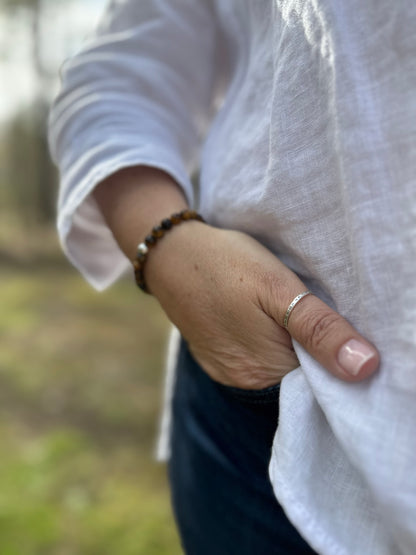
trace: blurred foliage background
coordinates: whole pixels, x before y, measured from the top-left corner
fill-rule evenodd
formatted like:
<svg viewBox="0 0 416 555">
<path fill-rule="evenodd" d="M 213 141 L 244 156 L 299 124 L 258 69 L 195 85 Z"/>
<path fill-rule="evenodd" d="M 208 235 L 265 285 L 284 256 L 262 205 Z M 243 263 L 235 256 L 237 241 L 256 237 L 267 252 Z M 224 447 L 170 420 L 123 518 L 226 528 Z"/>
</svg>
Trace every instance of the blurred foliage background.
<svg viewBox="0 0 416 555">
<path fill-rule="evenodd" d="M 154 462 L 153 456 L 161 399 L 161 387 L 168 322 L 153 299 L 139 294 L 130 280 L 120 282 L 104 293 L 98 294 L 68 264 L 61 253 L 54 228 L 57 176 L 49 158 L 46 136 L 47 108 L 57 89 L 58 69 L 64 58 L 79 48 L 85 35 L 92 30 L 103 7 L 103 0 L 0 0 L 0 217 L 0 554 L 5 555 L 115 555 L 175 555 L 181 553 L 171 513 L 164 466 Z"/>
</svg>

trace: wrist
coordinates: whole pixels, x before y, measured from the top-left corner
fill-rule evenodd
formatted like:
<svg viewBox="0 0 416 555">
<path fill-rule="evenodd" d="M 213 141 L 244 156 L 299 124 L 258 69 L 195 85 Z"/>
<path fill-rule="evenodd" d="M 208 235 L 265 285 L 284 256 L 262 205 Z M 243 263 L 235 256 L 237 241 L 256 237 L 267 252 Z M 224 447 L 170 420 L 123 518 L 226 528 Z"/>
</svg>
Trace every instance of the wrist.
<svg viewBox="0 0 416 555">
<path fill-rule="evenodd" d="M 159 225 L 154 226 L 150 232 L 141 243 L 138 244 L 135 257 L 133 264 L 136 282 L 139 288 L 145 292 L 150 293 L 145 277 L 145 269 L 149 255 L 151 256 L 151 252 L 155 250 L 158 244 L 177 227 L 193 221 L 202 222 L 204 221 L 201 215 L 193 210 L 185 209 L 170 216 L 170 217 L 162 219 Z"/>
<path fill-rule="evenodd" d="M 198 266 L 198 258 L 200 254 L 204 253 L 210 234 L 216 230 L 206 223 L 198 220 L 192 220 L 183 225 L 177 226 L 168 233 L 149 254 L 145 270 L 145 277 L 149 292 L 161 302 L 171 296 L 176 296 L 178 292 L 184 292 L 190 287 L 193 273 Z"/>
</svg>

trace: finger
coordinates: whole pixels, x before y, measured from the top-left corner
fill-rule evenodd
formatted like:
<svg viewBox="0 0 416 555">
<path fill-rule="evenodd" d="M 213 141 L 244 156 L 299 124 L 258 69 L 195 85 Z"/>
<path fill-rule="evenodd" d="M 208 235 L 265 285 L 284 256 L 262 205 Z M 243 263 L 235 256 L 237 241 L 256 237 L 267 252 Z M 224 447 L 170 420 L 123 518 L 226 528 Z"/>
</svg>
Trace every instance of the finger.
<svg viewBox="0 0 416 555">
<path fill-rule="evenodd" d="M 309 294 L 300 299 L 291 310 L 287 324 L 287 328 L 291 336 L 299 342 L 312 356 L 334 375 L 346 381 L 359 381 L 366 378 L 376 371 L 379 365 L 379 355 L 374 346 L 357 332 L 351 324 L 314 295 Z M 281 316 L 280 324 L 283 325 L 286 310 Z M 285 306 L 289 307 L 296 293 Z"/>
</svg>

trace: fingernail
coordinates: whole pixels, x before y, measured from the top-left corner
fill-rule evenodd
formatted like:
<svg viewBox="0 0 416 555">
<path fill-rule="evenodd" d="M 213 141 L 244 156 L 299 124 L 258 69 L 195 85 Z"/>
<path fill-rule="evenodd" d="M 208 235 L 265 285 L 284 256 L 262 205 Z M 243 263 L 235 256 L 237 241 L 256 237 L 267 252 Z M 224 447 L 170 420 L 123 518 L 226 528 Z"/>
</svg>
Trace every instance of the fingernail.
<svg viewBox="0 0 416 555">
<path fill-rule="evenodd" d="M 363 366 L 367 361 L 376 356 L 375 350 L 367 345 L 354 339 L 351 339 L 341 347 L 338 353 L 338 362 L 345 372 L 353 376 L 358 375 Z"/>
</svg>

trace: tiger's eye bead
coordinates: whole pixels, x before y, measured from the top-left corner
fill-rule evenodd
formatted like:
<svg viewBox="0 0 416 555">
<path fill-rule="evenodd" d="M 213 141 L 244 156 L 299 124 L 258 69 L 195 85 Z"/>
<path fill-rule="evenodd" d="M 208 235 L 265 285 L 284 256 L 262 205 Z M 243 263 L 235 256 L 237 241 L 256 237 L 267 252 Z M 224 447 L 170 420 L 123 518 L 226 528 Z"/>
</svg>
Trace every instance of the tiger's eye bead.
<svg viewBox="0 0 416 555">
<path fill-rule="evenodd" d="M 181 215 L 180 213 L 176 213 L 172 215 L 170 219 L 173 225 L 176 225 L 182 221 Z"/>
<path fill-rule="evenodd" d="M 161 221 L 161 226 L 164 230 L 168 230 L 172 228 L 172 221 L 169 219 L 165 219 Z"/>
<path fill-rule="evenodd" d="M 195 218 L 197 214 L 195 211 L 191 210 L 185 210 L 180 214 L 182 215 L 182 219 L 185 221 L 192 219 L 196 219 Z"/>
<path fill-rule="evenodd" d="M 152 231 L 152 236 L 155 238 L 159 238 L 163 237 L 164 233 L 164 229 L 160 226 L 155 226 Z"/>
<path fill-rule="evenodd" d="M 145 244 L 149 247 L 153 246 L 156 242 L 156 238 L 151 235 L 147 235 L 145 239 Z"/>
</svg>

